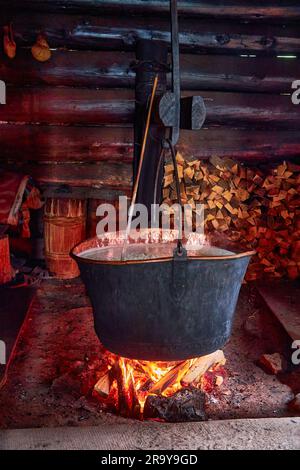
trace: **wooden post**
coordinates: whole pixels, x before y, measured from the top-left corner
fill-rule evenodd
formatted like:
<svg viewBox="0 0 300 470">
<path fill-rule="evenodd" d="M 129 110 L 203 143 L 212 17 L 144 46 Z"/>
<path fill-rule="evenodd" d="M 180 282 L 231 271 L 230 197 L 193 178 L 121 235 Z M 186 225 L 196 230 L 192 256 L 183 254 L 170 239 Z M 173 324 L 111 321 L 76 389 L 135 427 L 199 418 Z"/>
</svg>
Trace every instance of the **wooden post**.
<svg viewBox="0 0 300 470">
<path fill-rule="evenodd" d="M 4 235 L 0 236 L 0 284 L 3 284 L 9 282 L 12 278 L 12 271 L 10 261 L 9 239 L 7 235 Z"/>
</svg>

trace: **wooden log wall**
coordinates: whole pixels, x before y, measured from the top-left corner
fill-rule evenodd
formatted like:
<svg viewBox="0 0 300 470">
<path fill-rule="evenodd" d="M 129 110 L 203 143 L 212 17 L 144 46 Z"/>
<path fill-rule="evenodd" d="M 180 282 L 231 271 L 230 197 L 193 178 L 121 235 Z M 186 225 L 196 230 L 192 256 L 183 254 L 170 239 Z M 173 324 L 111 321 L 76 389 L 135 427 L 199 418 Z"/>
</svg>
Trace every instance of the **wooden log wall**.
<svg viewBox="0 0 300 470">
<path fill-rule="evenodd" d="M 59 184 L 71 185 L 73 191 L 99 198 L 108 191 L 117 194 L 129 191 L 132 176 L 134 89 L 135 74 L 132 68 L 135 58 L 135 43 L 138 38 L 149 38 L 165 42 L 170 42 L 168 10 L 169 0 L 13 0 L 9 2 L 0 0 L 0 28 L 12 21 L 17 47 L 16 59 L 8 59 L 0 48 L 0 79 L 7 83 L 7 105 L 0 106 L 0 157 L 3 166 L 10 168 L 17 167 L 33 175 L 42 185 L 59 192 Z M 247 163 L 268 162 L 300 157 L 299 125 L 300 121 L 300 107 L 291 103 L 291 83 L 300 77 L 300 7 L 298 1 L 254 1 L 246 0 L 200 1 L 179 1 L 181 57 L 181 82 L 184 95 L 199 94 L 204 97 L 207 108 L 207 119 L 204 130 L 194 132 L 182 131 L 179 147 L 187 159 L 208 158 L 212 155 L 234 158 Z M 40 32 L 45 35 L 52 50 L 52 57 L 48 62 L 40 63 L 32 57 L 30 49 Z"/>
</svg>

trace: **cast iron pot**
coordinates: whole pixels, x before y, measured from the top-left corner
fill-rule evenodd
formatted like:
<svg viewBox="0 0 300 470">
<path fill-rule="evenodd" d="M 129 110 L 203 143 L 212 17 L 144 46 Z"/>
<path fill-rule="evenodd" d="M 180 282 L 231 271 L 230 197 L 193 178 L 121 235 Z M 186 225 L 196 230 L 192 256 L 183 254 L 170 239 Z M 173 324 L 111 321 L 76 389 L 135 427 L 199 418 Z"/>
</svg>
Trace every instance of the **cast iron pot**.
<svg viewBox="0 0 300 470">
<path fill-rule="evenodd" d="M 82 251 L 104 245 L 97 237 L 79 244 L 72 250 L 71 255 L 77 262 L 93 308 L 95 330 L 102 344 L 110 351 L 124 357 L 152 361 L 177 361 L 209 354 L 223 347 L 230 336 L 235 309 L 241 285 L 250 259 L 253 252 L 237 253 L 225 256 L 189 257 L 175 255 L 168 258 L 133 261 L 96 261 L 79 256 Z"/>
</svg>

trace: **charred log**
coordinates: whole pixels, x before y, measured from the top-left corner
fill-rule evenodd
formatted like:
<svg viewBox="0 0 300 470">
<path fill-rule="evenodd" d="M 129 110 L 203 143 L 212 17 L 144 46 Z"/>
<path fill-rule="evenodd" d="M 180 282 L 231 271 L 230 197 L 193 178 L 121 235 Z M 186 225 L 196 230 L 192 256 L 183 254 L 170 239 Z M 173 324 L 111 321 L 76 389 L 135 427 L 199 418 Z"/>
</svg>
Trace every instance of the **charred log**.
<svg viewBox="0 0 300 470">
<path fill-rule="evenodd" d="M 146 400 L 144 410 L 144 419 L 161 419 L 170 422 L 201 421 L 206 421 L 205 404 L 205 394 L 200 390 L 191 386 L 190 388 L 185 388 L 180 390 L 170 397 L 159 396 L 153 395 L 149 395 Z"/>
</svg>

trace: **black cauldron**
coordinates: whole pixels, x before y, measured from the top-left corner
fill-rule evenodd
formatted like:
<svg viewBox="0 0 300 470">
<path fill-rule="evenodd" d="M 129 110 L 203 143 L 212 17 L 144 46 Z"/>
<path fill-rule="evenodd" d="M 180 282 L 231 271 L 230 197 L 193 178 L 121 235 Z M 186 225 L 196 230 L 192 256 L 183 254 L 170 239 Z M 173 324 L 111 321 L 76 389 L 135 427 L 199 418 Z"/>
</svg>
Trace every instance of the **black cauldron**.
<svg viewBox="0 0 300 470">
<path fill-rule="evenodd" d="M 117 261 L 96 260 L 80 256 L 84 251 L 120 243 L 118 236 L 114 241 L 111 237 L 117 237 L 112 234 L 107 234 L 107 238 L 103 240 L 96 238 L 81 243 L 72 250 L 71 255 L 77 262 L 93 307 L 95 330 L 102 344 L 110 351 L 124 357 L 152 361 L 177 361 L 205 355 L 223 347 L 230 336 L 235 309 L 240 289 L 252 252 L 234 253 L 227 251 L 225 255 L 215 254 L 212 247 L 209 255 L 197 256 L 197 252 L 188 252 L 188 256 L 175 254 L 164 258 Z"/>
</svg>

